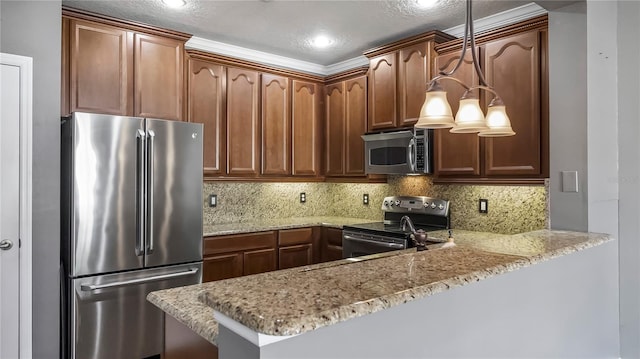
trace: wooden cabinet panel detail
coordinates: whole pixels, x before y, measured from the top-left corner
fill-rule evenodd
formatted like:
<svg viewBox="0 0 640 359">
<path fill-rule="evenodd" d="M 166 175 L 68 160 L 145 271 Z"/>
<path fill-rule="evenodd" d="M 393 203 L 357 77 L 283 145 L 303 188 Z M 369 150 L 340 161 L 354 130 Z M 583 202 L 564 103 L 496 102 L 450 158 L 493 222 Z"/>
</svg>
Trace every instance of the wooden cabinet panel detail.
<svg viewBox="0 0 640 359">
<path fill-rule="evenodd" d="M 472 175 L 476 176 L 480 174 L 480 138 L 476 133 L 464 134 L 451 134 L 448 129 L 439 129 L 434 132 L 435 150 L 435 171 L 438 176 L 465 175 Z M 471 54 L 468 50 L 462 65 L 455 73 L 455 77 L 468 84 L 478 84 L 478 78 L 472 63 Z M 465 91 L 463 87 L 450 81 L 441 81 L 440 83 L 447 93 L 447 98 L 454 114 L 458 111 L 459 102 Z M 460 57 L 460 52 L 435 57 L 435 66 L 438 71 L 451 71 Z"/>
<path fill-rule="evenodd" d="M 288 78 L 269 74 L 262 74 L 262 143 L 262 174 L 269 175 L 287 175 L 291 174 L 290 164 L 291 152 L 290 140 L 291 138 L 291 123 L 289 109 L 290 88 Z"/>
<path fill-rule="evenodd" d="M 242 253 L 231 253 L 205 257 L 203 261 L 203 276 L 202 281 L 206 282 L 231 278 L 238 277 L 243 275 L 243 257 Z"/>
<path fill-rule="evenodd" d="M 317 84 L 293 79 L 292 84 L 293 91 L 292 101 L 292 174 L 303 176 L 316 176 L 320 174 L 320 165 L 321 159 L 320 155 L 322 139 L 321 132 L 320 96 Z"/>
<path fill-rule="evenodd" d="M 342 230 L 335 228 L 323 227 L 321 234 L 321 261 L 323 262 L 337 260 L 342 259 Z"/>
<path fill-rule="evenodd" d="M 429 46 L 430 42 L 422 42 L 399 50 L 398 73 L 398 92 L 399 102 L 398 127 L 412 126 L 416 123 L 423 103 L 425 99 L 427 82 L 430 78 L 429 63 L 430 65 L 430 53 Z"/>
<path fill-rule="evenodd" d="M 344 172 L 344 146 L 345 140 L 344 117 L 345 102 L 344 95 L 344 82 L 339 83 L 326 86 L 326 99 L 325 103 L 326 109 L 326 122 L 327 126 L 326 137 L 326 153 L 327 157 L 326 164 L 326 175 L 342 175 Z"/>
<path fill-rule="evenodd" d="M 259 133 L 259 72 L 229 67 L 227 71 L 227 157 L 228 175 L 257 175 L 259 171 L 260 138 Z"/>
<path fill-rule="evenodd" d="M 392 53 L 376 57 L 370 60 L 369 79 L 370 83 L 369 92 L 369 115 L 368 130 L 370 131 L 396 127 L 397 93 L 396 74 L 396 53 Z"/>
<path fill-rule="evenodd" d="M 225 97 L 226 75 L 226 70 L 224 66 L 219 65 L 196 59 L 189 59 L 188 64 L 188 98 L 187 120 L 191 122 L 204 124 L 203 153 L 204 176 L 224 174 L 226 170 L 226 123 L 225 119 L 226 107 Z"/>
<path fill-rule="evenodd" d="M 79 111 L 120 115 L 133 115 L 132 91 L 133 87 L 133 37 L 132 33 L 114 27 L 78 20 L 70 20 L 70 60 L 69 78 L 70 112 Z"/>
<path fill-rule="evenodd" d="M 306 228 L 300 228 L 296 229 L 280 230 L 278 234 L 278 246 L 287 246 L 299 244 L 303 244 L 312 243 L 313 233 L 313 229 L 310 227 Z"/>
<path fill-rule="evenodd" d="M 135 34 L 135 81 L 134 85 L 135 93 L 135 104 L 134 115 L 142 117 L 155 118 L 170 120 L 181 120 L 183 112 L 182 104 L 183 88 L 183 67 L 184 45 L 183 41 L 143 34 Z"/>
<path fill-rule="evenodd" d="M 284 247 L 279 248 L 279 269 L 283 269 L 301 266 L 308 265 L 313 263 L 312 248 L 312 244 L 302 244 L 300 245 L 296 245 Z"/>
<path fill-rule="evenodd" d="M 345 82 L 346 91 L 345 96 L 345 103 L 346 107 L 345 114 L 345 175 L 364 175 L 364 142 L 361 136 L 366 133 L 367 119 L 367 115 L 366 111 L 367 107 L 367 79 L 365 75 Z"/>
<path fill-rule="evenodd" d="M 272 271 L 277 269 L 277 253 L 275 248 L 270 248 L 268 249 L 264 249 L 244 252 L 244 275 L 248 275 Z"/>
<path fill-rule="evenodd" d="M 513 129 L 516 133 L 515 136 L 499 138 L 486 138 L 485 169 L 487 175 L 538 175 L 542 173 L 541 164 L 540 87 L 540 58 L 539 31 L 533 31 L 494 41 L 486 44 L 485 63 L 485 72 L 488 83 L 492 84 L 503 100 Z M 486 104 L 492 99 L 487 96 Z"/>
</svg>

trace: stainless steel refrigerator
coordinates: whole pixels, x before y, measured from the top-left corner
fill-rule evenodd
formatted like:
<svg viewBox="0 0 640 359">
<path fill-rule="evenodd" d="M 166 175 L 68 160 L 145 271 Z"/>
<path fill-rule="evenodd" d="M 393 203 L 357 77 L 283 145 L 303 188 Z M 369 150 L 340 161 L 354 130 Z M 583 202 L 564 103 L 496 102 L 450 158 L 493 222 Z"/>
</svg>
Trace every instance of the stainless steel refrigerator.
<svg viewBox="0 0 640 359">
<path fill-rule="evenodd" d="M 182 122 L 84 113 L 75 113 L 62 121 L 61 201 L 62 233 L 61 259 L 62 265 L 63 356 L 78 359 L 101 358 L 146 358 L 161 354 L 163 343 L 163 312 L 145 300 L 150 291 L 202 282 L 202 125 Z"/>
</svg>

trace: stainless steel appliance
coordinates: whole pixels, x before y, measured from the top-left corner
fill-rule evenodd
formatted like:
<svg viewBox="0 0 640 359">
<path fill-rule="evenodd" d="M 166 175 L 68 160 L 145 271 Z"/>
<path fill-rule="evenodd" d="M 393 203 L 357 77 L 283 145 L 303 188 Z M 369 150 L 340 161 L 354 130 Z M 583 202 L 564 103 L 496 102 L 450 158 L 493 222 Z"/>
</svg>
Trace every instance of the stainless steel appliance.
<svg viewBox="0 0 640 359">
<path fill-rule="evenodd" d="M 163 312 L 146 301 L 146 295 L 151 291 L 201 282 L 202 254 L 202 125 L 172 121 L 82 113 L 75 113 L 62 121 L 61 218 L 63 281 L 63 357 L 83 359 L 94 358 L 146 358 L 161 354 L 163 345 Z"/>
<path fill-rule="evenodd" d="M 384 220 L 380 222 L 357 224 L 343 227 L 343 258 L 349 258 L 389 251 L 409 248 L 414 246 L 409 228 L 413 226 L 417 230 L 432 231 L 450 228 L 450 218 L 449 201 L 428 197 L 391 196 L 383 199 L 382 208 L 384 215 Z M 404 226 L 405 221 L 412 225 Z"/>
<path fill-rule="evenodd" d="M 427 174 L 432 173 L 433 151 L 433 130 L 419 129 L 413 129 L 390 132 L 366 134 L 362 136 L 365 143 L 365 172 L 368 174 Z"/>
</svg>

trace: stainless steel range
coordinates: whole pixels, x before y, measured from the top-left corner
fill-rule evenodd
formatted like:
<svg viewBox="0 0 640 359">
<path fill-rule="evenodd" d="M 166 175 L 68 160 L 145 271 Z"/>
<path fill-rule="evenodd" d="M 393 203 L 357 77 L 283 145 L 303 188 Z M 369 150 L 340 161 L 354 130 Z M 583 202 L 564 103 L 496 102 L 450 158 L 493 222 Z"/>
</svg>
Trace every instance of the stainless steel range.
<svg viewBox="0 0 640 359">
<path fill-rule="evenodd" d="M 450 220 L 449 201 L 435 198 L 420 196 L 411 197 L 407 196 L 393 196 L 384 198 L 382 205 L 382 209 L 384 213 L 384 220 L 380 222 L 357 224 L 343 227 L 343 258 L 349 258 L 389 251 L 409 248 L 416 246 L 416 236 L 424 236 L 424 232 L 446 229 L 450 229 Z"/>
</svg>

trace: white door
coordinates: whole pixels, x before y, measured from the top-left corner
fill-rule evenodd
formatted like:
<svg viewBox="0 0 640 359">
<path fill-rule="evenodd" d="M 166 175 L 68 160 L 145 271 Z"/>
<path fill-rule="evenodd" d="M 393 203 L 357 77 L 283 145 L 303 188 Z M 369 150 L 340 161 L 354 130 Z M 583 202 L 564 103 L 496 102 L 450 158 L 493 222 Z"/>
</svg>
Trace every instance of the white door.
<svg viewBox="0 0 640 359">
<path fill-rule="evenodd" d="M 23 140 L 22 132 L 31 126 L 26 127 L 24 121 L 31 116 L 30 101 L 31 96 L 25 96 L 25 81 L 31 82 L 31 59 L 23 57 L 1 54 L 0 77 L 0 247 L 0 358 L 13 359 L 30 355 L 32 348 L 21 348 L 21 342 L 25 327 L 30 330 L 31 324 L 21 327 L 21 321 L 25 319 L 24 313 L 31 313 L 31 298 L 25 298 L 21 293 L 25 288 L 21 286 L 21 275 L 28 271 L 21 264 L 30 263 L 30 254 L 26 257 L 21 254 L 20 239 L 24 228 L 25 200 L 23 187 L 21 183 L 25 176 L 24 166 L 20 163 L 25 157 L 23 152 L 27 149 Z M 23 64 L 29 63 L 28 70 Z M 28 285 L 32 283 L 22 283 Z"/>
</svg>

